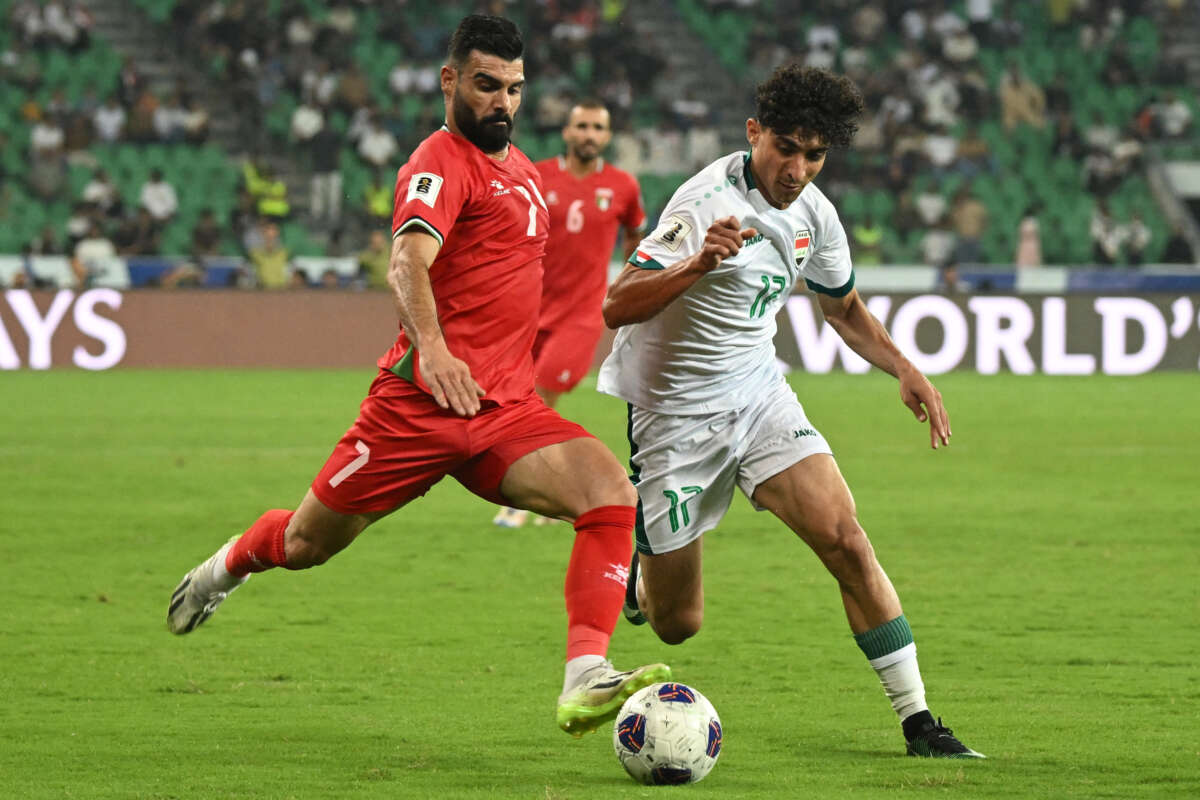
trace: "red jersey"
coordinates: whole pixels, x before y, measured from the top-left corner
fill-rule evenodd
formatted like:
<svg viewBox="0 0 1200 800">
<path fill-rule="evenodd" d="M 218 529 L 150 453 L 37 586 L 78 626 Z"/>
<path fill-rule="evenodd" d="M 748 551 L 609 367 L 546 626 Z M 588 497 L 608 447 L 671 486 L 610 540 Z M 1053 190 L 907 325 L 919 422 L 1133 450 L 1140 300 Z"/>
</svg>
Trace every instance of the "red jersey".
<svg viewBox="0 0 1200 800">
<path fill-rule="evenodd" d="M 552 329 L 565 323 L 602 328 L 601 307 L 607 287 L 607 271 L 619 226 L 636 230 L 646 222 L 639 187 L 634 176 L 599 159 L 596 170 L 583 178 L 577 178 L 568 171 L 562 156 L 537 162 L 550 215 L 550 231 L 545 254 L 540 329 Z"/>
<path fill-rule="evenodd" d="M 442 246 L 429 271 L 439 321 L 450 353 L 467 363 L 475 380 L 487 392 L 483 400 L 503 404 L 528 397 L 534 390 L 531 350 L 536 332 L 541 288 L 542 262 L 549 220 L 536 169 L 526 156 L 512 144 L 504 161 L 496 161 L 464 138 L 443 128 L 424 140 L 397 174 L 392 236 L 411 230 L 422 230 L 435 237 Z M 430 392 L 420 373 L 420 359 L 402 327 L 396 342 L 377 363 Z"/>
</svg>

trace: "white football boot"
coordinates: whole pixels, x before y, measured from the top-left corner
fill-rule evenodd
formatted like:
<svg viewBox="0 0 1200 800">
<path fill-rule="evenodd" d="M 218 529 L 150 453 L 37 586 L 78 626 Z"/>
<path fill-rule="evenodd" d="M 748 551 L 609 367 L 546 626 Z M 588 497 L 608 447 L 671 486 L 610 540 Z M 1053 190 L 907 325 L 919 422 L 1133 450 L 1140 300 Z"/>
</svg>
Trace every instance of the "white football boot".
<svg viewBox="0 0 1200 800">
<path fill-rule="evenodd" d="M 213 555 L 186 574 L 172 594 L 167 615 L 167 626 L 171 633 L 178 635 L 190 633 L 210 617 L 229 594 L 248 579 L 249 575 L 238 578 L 225 573 L 223 567 L 227 553 L 241 535 L 235 535 Z M 220 564 L 225 580 L 219 582 L 214 572 Z"/>
</svg>

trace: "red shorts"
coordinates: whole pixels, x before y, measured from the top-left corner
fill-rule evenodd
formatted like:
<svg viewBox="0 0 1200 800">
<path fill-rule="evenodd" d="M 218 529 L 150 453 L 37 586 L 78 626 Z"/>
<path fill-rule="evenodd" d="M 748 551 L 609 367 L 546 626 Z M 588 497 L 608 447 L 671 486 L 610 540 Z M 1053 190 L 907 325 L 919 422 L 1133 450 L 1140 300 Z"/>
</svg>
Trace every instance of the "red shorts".
<svg viewBox="0 0 1200 800">
<path fill-rule="evenodd" d="M 591 368 L 597 345 L 603 332 L 603 328 L 574 325 L 539 330 L 532 350 L 535 364 L 535 378 L 538 388 L 560 393 L 569 391 L 575 387 Z"/>
<path fill-rule="evenodd" d="M 431 396 L 386 370 L 377 377 L 360 408 L 359 417 L 339 442 L 311 486 L 315 494 L 328 507 L 344 514 L 394 510 L 426 492 L 444 476 L 451 475 L 474 493 L 496 504 L 505 504 L 499 486 L 511 463 L 541 447 L 592 435 L 579 425 L 562 418 L 532 393 L 528 400 L 502 406 L 486 403 L 473 418 L 460 417 L 450 409 L 442 410 Z"/>
</svg>

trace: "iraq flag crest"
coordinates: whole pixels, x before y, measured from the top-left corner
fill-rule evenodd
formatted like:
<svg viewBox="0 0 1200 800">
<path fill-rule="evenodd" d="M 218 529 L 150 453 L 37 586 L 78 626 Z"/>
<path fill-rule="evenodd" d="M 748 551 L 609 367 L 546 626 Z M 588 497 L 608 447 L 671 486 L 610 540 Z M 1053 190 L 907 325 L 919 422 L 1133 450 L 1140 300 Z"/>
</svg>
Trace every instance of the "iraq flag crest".
<svg viewBox="0 0 1200 800">
<path fill-rule="evenodd" d="M 808 253 L 810 245 L 811 237 L 809 229 L 802 229 L 795 232 L 794 241 L 794 257 L 796 265 L 800 265 Z"/>
</svg>

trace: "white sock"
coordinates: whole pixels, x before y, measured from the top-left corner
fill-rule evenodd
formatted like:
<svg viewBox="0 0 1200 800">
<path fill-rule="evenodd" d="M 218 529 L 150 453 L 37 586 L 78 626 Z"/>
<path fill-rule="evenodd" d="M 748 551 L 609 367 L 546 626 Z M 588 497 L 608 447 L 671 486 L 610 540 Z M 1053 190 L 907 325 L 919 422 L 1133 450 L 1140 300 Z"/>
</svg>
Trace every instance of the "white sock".
<svg viewBox="0 0 1200 800">
<path fill-rule="evenodd" d="M 569 660 L 566 664 L 564 675 L 563 694 L 580 684 L 587 672 L 607 664 L 607 659 L 601 655 L 582 655 Z"/>
<path fill-rule="evenodd" d="M 913 714 L 927 709 L 924 687 L 918 666 L 915 643 L 911 643 L 900 649 L 869 662 L 878 674 L 881 683 L 894 709 L 902 721 Z"/>
<path fill-rule="evenodd" d="M 230 591 L 245 581 L 247 576 L 237 577 L 228 572 L 225 562 L 225 556 L 232 545 L 226 545 L 218 558 L 214 559 L 212 571 L 212 578 L 216 587 L 221 591 Z"/>
</svg>

